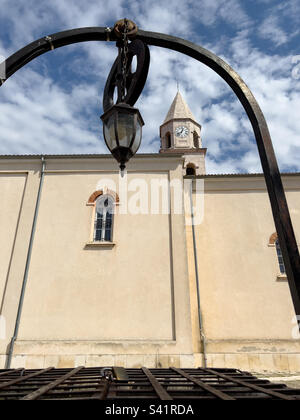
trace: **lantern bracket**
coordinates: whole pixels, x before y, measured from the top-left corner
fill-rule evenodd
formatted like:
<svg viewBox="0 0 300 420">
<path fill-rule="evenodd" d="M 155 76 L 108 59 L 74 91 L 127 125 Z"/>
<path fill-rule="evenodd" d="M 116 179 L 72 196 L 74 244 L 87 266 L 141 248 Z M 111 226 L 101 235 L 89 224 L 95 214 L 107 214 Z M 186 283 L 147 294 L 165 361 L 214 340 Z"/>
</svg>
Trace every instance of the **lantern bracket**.
<svg viewBox="0 0 300 420">
<path fill-rule="evenodd" d="M 113 30 L 109 27 L 107 27 L 105 28 L 106 36 L 106 41 L 111 41 L 110 36 L 110 35 L 112 31 Z"/>
<path fill-rule="evenodd" d="M 135 39 L 130 43 L 128 45 L 126 73 L 126 94 L 122 101 L 118 94 L 118 96 L 116 103 L 123 102 L 133 107 L 142 92 L 147 79 L 150 61 L 150 54 L 148 46 L 143 41 Z M 119 53 L 112 67 L 106 82 L 103 95 L 103 111 L 105 112 L 114 105 L 114 94 L 115 90 L 122 81 L 122 76 L 120 73 L 120 67 L 122 67 L 122 63 L 120 63 L 121 57 Z M 136 58 L 136 70 L 132 72 L 132 63 L 135 56 Z"/>
<path fill-rule="evenodd" d="M 45 42 L 46 41 L 49 43 L 51 50 L 54 50 L 55 48 L 53 44 L 51 36 L 45 36 L 44 40 L 45 38 Z"/>
</svg>

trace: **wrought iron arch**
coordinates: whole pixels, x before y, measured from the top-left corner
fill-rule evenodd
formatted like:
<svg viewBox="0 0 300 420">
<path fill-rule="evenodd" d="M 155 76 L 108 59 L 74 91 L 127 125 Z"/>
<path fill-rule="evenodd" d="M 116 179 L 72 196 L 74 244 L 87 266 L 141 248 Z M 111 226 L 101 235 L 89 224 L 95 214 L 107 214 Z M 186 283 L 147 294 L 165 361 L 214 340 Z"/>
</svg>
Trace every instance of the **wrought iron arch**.
<svg viewBox="0 0 300 420">
<path fill-rule="evenodd" d="M 205 64 L 222 77 L 233 90 L 243 106 L 253 127 L 270 200 L 276 229 L 285 265 L 291 293 L 296 314 L 300 316 L 300 258 L 286 199 L 268 127 L 263 114 L 253 94 L 238 74 L 223 60 L 211 52 L 187 40 L 164 34 L 138 30 L 136 37 L 147 44 L 174 50 L 189 56 Z M 26 46 L 8 58 L 5 63 L 7 79 L 18 70 L 35 58 L 53 49 L 76 43 L 88 41 L 117 41 L 116 36 L 111 28 L 99 27 L 89 27 L 70 30 L 57 33 L 40 39 Z M 2 84 L 6 80 L 0 80 Z"/>
</svg>

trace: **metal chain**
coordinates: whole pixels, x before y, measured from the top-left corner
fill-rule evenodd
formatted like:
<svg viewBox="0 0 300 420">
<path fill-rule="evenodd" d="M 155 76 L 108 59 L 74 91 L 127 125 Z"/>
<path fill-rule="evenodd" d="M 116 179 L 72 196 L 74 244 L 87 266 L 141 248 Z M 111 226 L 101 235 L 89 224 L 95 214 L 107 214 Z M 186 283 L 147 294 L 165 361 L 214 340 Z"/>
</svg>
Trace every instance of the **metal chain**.
<svg viewBox="0 0 300 420">
<path fill-rule="evenodd" d="M 124 31 L 122 35 L 122 50 L 121 54 L 122 58 L 122 70 L 121 91 L 121 100 L 123 101 L 126 95 L 126 84 L 127 74 L 128 54 L 128 37 L 127 35 L 129 30 L 128 27 L 128 22 L 125 18 L 124 23 Z"/>
</svg>

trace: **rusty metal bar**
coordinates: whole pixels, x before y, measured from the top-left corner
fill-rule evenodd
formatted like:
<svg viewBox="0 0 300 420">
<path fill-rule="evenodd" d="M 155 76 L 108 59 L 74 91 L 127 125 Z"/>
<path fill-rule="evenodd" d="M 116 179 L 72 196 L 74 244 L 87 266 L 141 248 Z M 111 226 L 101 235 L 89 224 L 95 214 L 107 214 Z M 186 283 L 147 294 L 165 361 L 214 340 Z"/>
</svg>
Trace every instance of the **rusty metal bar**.
<svg viewBox="0 0 300 420">
<path fill-rule="evenodd" d="M 0 376 L 4 376 L 4 375 L 16 373 L 20 371 L 24 370 L 24 368 L 17 368 L 19 369 L 6 370 L 5 372 L 1 372 L 0 375 Z"/>
<path fill-rule="evenodd" d="M 118 380 L 129 380 L 129 378 L 125 368 L 123 367 L 116 367 L 118 366 L 114 367 L 113 368 L 114 377 Z"/>
<path fill-rule="evenodd" d="M 43 370 L 29 370 L 24 372 L 24 376 L 11 381 L 11 374 L 15 374 L 14 370 L 6 372 L 1 378 L 5 389 L 0 389 L 0 400 L 28 400 L 32 399 L 49 400 L 94 400 L 106 399 L 113 400 L 122 399 L 138 401 L 140 399 L 167 400 L 186 399 L 190 400 L 251 399 L 271 399 L 300 400 L 300 389 L 292 389 L 283 384 L 273 384 L 266 380 L 260 380 L 248 373 L 233 369 L 178 369 L 174 368 L 166 369 L 162 368 L 152 369 L 127 369 L 121 374 L 128 379 L 118 379 L 115 375 L 107 379 L 99 376 L 100 366 L 99 368 L 53 369 L 48 373 L 49 369 Z"/>
<path fill-rule="evenodd" d="M 199 380 L 188 374 L 181 369 L 173 367 L 170 368 L 173 370 L 190 381 L 194 383 L 206 391 L 215 396 L 219 399 L 224 400 L 234 400 L 236 399 L 228 395 L 221 391 L 217 390 L 211 386 Z"/>
<path fill-rule="evenodd" d="M 110 386 L 110 382 L 108 379 L 104 378 L 101 381 L 102 389 L 94 393 L 91 398 L 94 399 L 105 400 L 108 394 Z"/>
<path fill-rule="evenodd" d="M 52 50 L 75 43 L 90 41 L 107 41 L 107 29 L 103 27 L 88 27 L 84 28 L 80 28 L 59 32 L 39 39 L 27 45 L 6 59 L 6 80 L 22 67 L 34 59 L 43 54 Z M 113 32 L 110 33 L 110 41 L 116 41 L 117 39 Z M 49 43 L 49 39 L 51 39 L 51 44 Z"/>
<path fill-rule="evenodd" d="M 144 367 L 142 367 L 142 370 L 143 372 L 147 377 L 156 393 L 160 399 L 161 400 L 173 400 L 173 399 L 167 392 L 150 371 L 148 368 Z"/>
<path fill-rule="evenodd" d="M 19 378 L 12 380 L 9 381 L 2 384 L 0 384 L 0 390 L 16 384 L 27 380 L 34 377 L 38 376 L 53 369 L 53 367 L 49 367 L 49 368 L 44 369 L 33 373 L 26 376 L 23 376 Z"/>
<path fill-rule="evenodd" d="M 269 390 L 260 386 L 253 384 L 247 382 L 242 380 L 233 378 L 232 376 L 223 374 L 216 371 L 212 369 L 206 368 L 199 368 L 199 370 L 206 372 L 208 372 L 221 378 L 229 382 L 231 382 L 235 383 L 244 387 L 247 387 L 251 389 L 268 395 L 282 400 L 295 400 L 295 398 L 294 397 L 285 395 L 281 393 L 275 391 Z"/>
<path fill-rule="evenodd" d="M 36 390 L 22 398 L 20 399 L 23 400 L 34 400 L 38 398 L 66 380 L 74 375 L 79 371 L 84 368 L 83 366 L 75 368 L 66 374 L 60 377 L 56 380 Z"/>
</svg>

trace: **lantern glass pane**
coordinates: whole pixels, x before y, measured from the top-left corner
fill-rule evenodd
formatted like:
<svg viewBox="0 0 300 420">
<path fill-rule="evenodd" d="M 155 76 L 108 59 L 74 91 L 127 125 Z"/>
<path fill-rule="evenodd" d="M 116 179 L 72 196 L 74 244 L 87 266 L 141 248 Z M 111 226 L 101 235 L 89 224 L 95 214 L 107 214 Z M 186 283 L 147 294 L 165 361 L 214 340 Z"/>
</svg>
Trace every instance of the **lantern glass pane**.
<svg viewBox="0 0 300 420">
<path fill-rule="evenodd" d="M 108 146 L 111 151 L 117 147 L 114 125 L 115 116 L 114 114 L 110 116 L 110 117 L 104 124 L 104 136 Z"/>
<path fill-rule="evenodd" d="M 136 130 L 136 134 L 131 150 L 132 148 L 132 152 L 134 155 L 137 151 L 140 145 L 142 136 L 142 127 L 138 118 L 137 123 Z"/>
<path fill-rule="evenodd" d="M 129 147 L 131 142 L 134 131 L 134 116 L 133 114 L 123 113 L 118 113 L 118 124 L 117 129 L 118 133 L 119 145 L 122 147 Z"/>
</svg>

